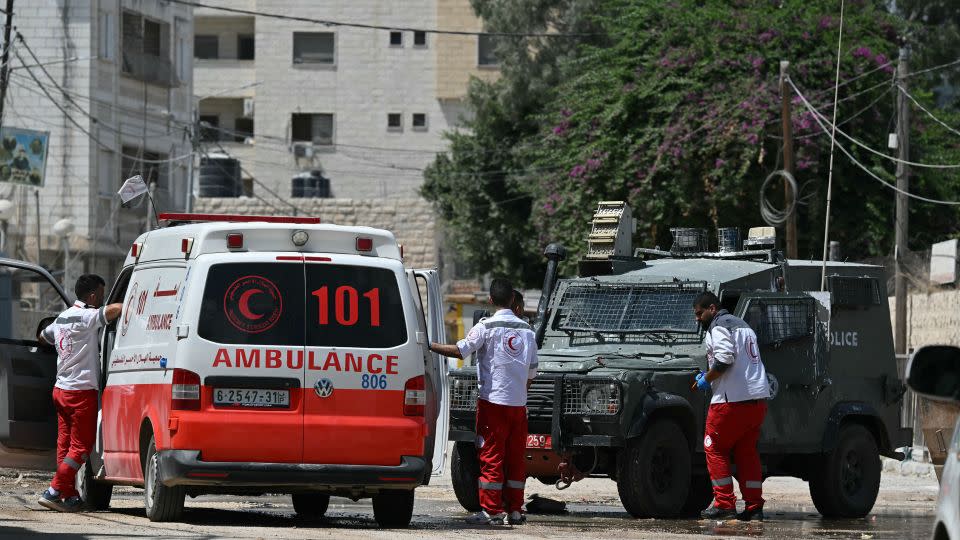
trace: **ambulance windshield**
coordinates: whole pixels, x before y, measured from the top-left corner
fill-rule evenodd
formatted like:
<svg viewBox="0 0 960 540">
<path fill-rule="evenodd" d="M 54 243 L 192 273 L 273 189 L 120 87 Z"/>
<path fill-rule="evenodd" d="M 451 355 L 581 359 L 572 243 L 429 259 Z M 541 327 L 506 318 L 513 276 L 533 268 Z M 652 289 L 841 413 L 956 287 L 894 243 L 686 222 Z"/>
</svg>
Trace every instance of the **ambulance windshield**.
<svg viewBox="0 0 960 540">
<path fill-rule="evenodd" d="M 390 348 L 407 343 L 407 332 L 402 300 L 396 275 L 392 270 L 362 266 L 326 264 L 267 263 L 232 263 L 213 265 L 208 274 L 199 323 L 199 336 L 218 343 L 284 346 Z"/>
</svg>

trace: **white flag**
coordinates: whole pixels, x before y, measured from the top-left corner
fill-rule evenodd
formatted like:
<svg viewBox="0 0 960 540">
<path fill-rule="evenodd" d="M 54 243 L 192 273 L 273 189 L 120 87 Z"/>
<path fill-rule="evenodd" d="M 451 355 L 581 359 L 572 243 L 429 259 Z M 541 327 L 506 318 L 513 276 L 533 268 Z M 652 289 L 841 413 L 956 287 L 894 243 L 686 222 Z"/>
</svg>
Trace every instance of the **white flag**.
<svg viewBox="0 0 960 540">
<path fill-rule="evenodd" d="M 136 175 L 126 180 L 118 192 L 122 203 L 124 204 L 148 192 L 148 188 L 141 175 Z"/>
</svg>

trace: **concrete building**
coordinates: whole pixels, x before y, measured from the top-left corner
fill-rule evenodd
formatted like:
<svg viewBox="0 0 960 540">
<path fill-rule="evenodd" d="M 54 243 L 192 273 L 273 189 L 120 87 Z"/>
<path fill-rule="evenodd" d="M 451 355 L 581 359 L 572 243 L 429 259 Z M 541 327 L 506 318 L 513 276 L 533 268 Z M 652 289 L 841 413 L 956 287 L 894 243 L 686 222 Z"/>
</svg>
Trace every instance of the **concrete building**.
<svg viewBox="0 0 960 540">
<path fill-rule="evenodd" d="M 261 12 L 384 26 L 395 30 L 331 26 L 259 16 L 241 15 L 210 8 L 195 8 L 195 87 L 205 152 L 227 154 L 240 160 L 247 181 L 246 192 L 263 198 L 291 198 L 291 178 L 304 171 L 319 170 L 330 180 L 330 196 L 342 198 L 416 197 L 423 178 L 422 171 L 446 145 L 443 133 L 456 127 L 465 113 L 464 101 L 470 76 L 493 78 L 499 74 L 490 40 L 483 37 L 443 35 L 418 29 L 483 30 L 467 0 L 254 0 L 236 1 L 216 0 L 218 5 Z"/>
<path fill-rule="evenodd" d="M 38 236 L 41 263 L 57 270 L 63 268 L 64 246 L 70 254 L 71 272 L 94 271 L 113 277 L 133 239 L 147 227 L 148 206 L 121 209 L 116 193 L 126 177 L 141 173 L 154 187 L 154 199 L 159 210 L 182 210 L 187 204 L 192 149 L 187 131 L 191 124 L 193 57 L 193 8 L 160 0 L 22 0 L 15 3 L 14 24 L 25 40 L 13 48 L 12 69 L 2 125 L 50 132 L 44 186 L 38 189 L 0 182 L 0 197 L 15 202 L 17 213 L 7 224 L 7 256 L 36 261 Z M 65 240 L 54 233 L 54 223 L 68 218 L 73 226 Z M 61 224 L 56 232 L 67 233 L 71 228 Z M 36 54 L 39 66 L 28 51 Z"/>
</svg>

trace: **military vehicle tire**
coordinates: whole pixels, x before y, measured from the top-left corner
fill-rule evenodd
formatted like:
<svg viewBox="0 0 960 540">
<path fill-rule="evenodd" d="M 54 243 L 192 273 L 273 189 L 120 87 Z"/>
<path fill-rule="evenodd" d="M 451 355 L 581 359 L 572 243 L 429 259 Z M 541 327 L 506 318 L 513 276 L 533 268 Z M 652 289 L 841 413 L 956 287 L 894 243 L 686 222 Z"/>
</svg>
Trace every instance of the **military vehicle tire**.
<svg viewBox="0 0 960 540">
<path fill-rule="evenodd" d="M 330 498 L 329 494 L 307 493 L 298 493 L 291 496 L 294 510 L 298 516 L 308 519 L 319 519 L 323 517 L 328 509 Z"/>
<path fill-rule="evenodd" d="M 685 435 L 676 423 L 668 420 L 654 422 L 640 437 L 630 440 L 620 454 L 617 463 L 617 483 L 619 495 L 624 508 L 634 517 L 645 517 L 666 518 L 678 516 L 686 503 L 691 481 L 691 460 L 689 448 Z"/>
<path fill-rule="evenodd" d="M 824 517 L 847 518 L 861 518 L 870 512 L 876 500 L 879 489 L 881 470 L 881 464 L 877 444 L 871 432 L 860 424 L 848 424 L 841 428 L 838 444 L 834 450 L 823 456 L 818 468 L 819 472 L 810 476 L 809 485 L 811 497 L 817 509 Z"/>
<path fill-rule="evenodd" d="M 407 528 L 412 518 L 414 503 L 414 490 L 384 490 L 373 496 L 373 508 L 375 520 L 381 528 Z"/>
<path fill-rule="evenodd" d="M 113 485 L 95 480 L 89 459 L 81 467 L 78 471 L 76 477 L 76 488 L 83 500 L 90 509 L 95 510 L 105 510 L 109 508 L 112 497 Z"/>
<path fill-rule="evenodd" d="M 457 442 L 454 446 L 451 459 L 451 474 L 452 484 L 457 500 L 466 511 L 477 512 L 481 510 L 478 488 L 478 483 L 480 468 L 474 444 L 466 442 Z"/>
<path fill-rule="evenodd" d="M 708 474 L 696 474 L 691 476 L 690 485 L 686 502 L 683 508 L 683 516 L 697 516 L 710 505 L 713 500 L 714 495 L 711 481 Z"/>
</svg>

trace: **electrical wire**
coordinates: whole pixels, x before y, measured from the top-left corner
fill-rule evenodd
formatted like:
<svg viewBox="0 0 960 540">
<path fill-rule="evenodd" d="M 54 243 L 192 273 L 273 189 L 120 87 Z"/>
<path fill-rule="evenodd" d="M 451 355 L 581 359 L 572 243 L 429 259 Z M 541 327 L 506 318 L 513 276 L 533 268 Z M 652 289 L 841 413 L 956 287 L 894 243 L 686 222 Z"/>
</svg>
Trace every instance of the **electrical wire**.
<svg viewBox="0 0 960 540">
<path fill-rule="evenodd" d="M 190 0 L 168 0 L 169 2 L 177 4 L 251 16 L 318 24 L 329 27 L 342 27 L 375 30 L 421 32 L 433 34 L 469 36 L 486 36 L 520 38 L 525 37 L 548 38 L 575 38 L 592 37 L 600 35 L 592 33 L 528 33 L 484 32 L 417 28 L 411 27 L 391 26 L 361 23 L 354 23 L 275 13 L 242 9 L 208 4 Z"/>
<path fill-rule="evenodd" d="M 933 71 L 935 71 L 958 65 L 960 65 L 960 59 L 958 59 L 953 61 L 921 70 L 916 71 L 906 74 L 903 78 L 910 78 Z"/>
<path fill-rule="evenodd" d="M 825 116 L 810 105 L 809 108 L 814 115 L 818 116 L 827 123 L 828 127 L 832 127 L 836 132 L 856 145 L 878 156 L 891 161 L 904 164 L 914 167 L 936 169 L 960 169 L 960 164 L 928 164 L 903 160 L 876 150 L 839 129 L 834 125 L 828 122 Z M 801 98 L 805 104 L 810 104 L 807 100 L 796 86 L 787 78 L 788 82 L 794 90 Z"/>
<path fill-rule="evenodd" d="M 795 179 L 792 174 L 785 170 L 781 169 L 770 173 L 761 186 L 760 190 L 761 216 L 768 225 L 776 227 L 786 222 L 787 218 L 795 212 L 798 201 L 799 190 Z M 790 198 L 791 204 L 782 210 L 777 209 L 769 200 L 765 194 L 771 182 L 776 179 L 782 177 L 786 183 L 785 189 L 792 194 Z"/>
<path fill-rule="evenodd" d="M 910 100 L 928 116 L 947 130 L 955 134 L 960 135 L 960 131 L 948 125 L 919 103 L 919 101 L 900 85 L 896 85 L 901 93 Z"/>
</svg>

